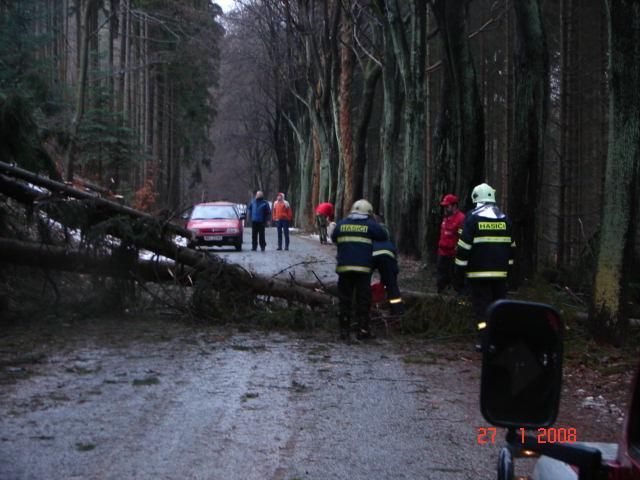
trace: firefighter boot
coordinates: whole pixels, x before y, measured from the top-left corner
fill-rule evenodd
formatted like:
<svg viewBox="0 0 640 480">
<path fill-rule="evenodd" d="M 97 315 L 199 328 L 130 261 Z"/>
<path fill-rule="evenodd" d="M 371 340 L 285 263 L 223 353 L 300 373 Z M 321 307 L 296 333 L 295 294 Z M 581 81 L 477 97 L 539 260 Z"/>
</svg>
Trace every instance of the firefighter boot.
<svg viewBox="0 0 640 480">
<path fill-rule="evenodd" d="M 347 316 L 339 316 L 339 332 L 340 340 L 347 341 L 347 343 L 350 339 L 350 318 Z"/>
<path fill-rule="evenodd" d="M 401 300 L 400 302 L 390 304 L 390 311 L 393 316 L 402 316 L 405 312 L 405 308 L 404 304 Z"/>
<path fill-rule="evenodd" d="M 361 319 L 358 323 L 358 330 L 356 336 L 357 340 L 363 340 L 374 339 L 375 337 L 370 328 L 368 319 Z"/>
</svg>

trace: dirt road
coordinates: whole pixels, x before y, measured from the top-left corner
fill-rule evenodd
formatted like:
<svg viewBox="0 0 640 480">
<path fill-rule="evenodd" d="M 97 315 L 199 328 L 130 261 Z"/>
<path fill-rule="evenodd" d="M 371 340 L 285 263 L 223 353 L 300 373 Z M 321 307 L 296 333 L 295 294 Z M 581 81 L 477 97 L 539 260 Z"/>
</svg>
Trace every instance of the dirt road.
<svg viewBox="0 0 640 480">
<path fill-rule="evenodd" d="M 265 232 L 267 246 L 265 252 L 251 250 L 251 228 L 245 229 L 243 250 L 237 253 L 233 247 L 215 248 L 210 250 L 230 262 L 239 263 L 249 270 L 264 275 L 286 280 L 293 279 L 307 281 L 336 282 L 335 266 L 336 248 L 333 244 L 321 245 L 318 240 L 308 235 L 301 235 L 296 232 L 290 235 L 290 251 L 277 251 L 277 236 L 275 228 L 267 228 Z"/>
<path fill-rule="evenodd" d="M 62 326 L 66 331 L 63 338 L 44 328 L 37 334 L 16 330 L 2 337 L 3 366 L 0 402 L 0 479 L 121 479 L 125 478 L 204 479 L 442 479 L 491 478 L 496 448 L 476 445 L 477 427 L 483 425 L 476 403 L 477 363 L 425 344 L 386 340 L 364 345 L 343 345 L 322 334 L 304 337 L 281 333 L 242 333 L 228 330 L 192 328 L 168 320 L 122 318 Z M 31 348 L 21 357 L 7 358 L 10 349 Z"/>
</svg>

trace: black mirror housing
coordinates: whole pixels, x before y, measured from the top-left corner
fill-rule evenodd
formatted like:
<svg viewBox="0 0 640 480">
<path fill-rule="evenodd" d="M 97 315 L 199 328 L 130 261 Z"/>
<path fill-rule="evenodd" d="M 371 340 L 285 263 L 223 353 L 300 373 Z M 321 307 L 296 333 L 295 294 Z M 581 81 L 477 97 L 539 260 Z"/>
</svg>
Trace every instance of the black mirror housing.
<svg viewBox="0 0 640 480">
<path fill-rule="evenodd" d="M 563 335 L 564 327 L 561 317 L 553 307 L 544 304 L 518 301 L 500 300 L 489 306 L 485 347 L 483 351 L 481 386 L 481 413 L 490 424 L 506 428 L 536 428 L 550 426 L 555 422 L 559 405 L 562 376 Z"/>
</svg>

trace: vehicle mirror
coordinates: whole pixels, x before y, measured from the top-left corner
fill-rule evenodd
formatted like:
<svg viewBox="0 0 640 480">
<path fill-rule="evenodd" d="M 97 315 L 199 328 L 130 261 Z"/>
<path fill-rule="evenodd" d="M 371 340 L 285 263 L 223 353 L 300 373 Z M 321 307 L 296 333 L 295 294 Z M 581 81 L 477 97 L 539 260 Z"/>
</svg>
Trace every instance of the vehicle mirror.
<svg viewBox="0 0 640 480">
<path fill-rule="evenodd" d="M 189 220 L 190 216 L 190 213 L 186 212 L 181 215 L 181 218 L 184 220 Z"/>
<path fill-rule="evenodd" d="M 240 219 L 243 220 L 247 219 L 246 218 L 246 213 L 241 213 L 240 215 Z"/>
<path fill-rule="evenodd" d="M 557 417 L 562 379 L 562 346 L 563 322 L 557 311 L 549 305 L 528 302 L 501 300 L 489 306 L 485 346 L 483 350 L 481 385 L 481 412 L 488 422 L 499 427 L 512 428 L 538 428 L 552 425 Z"/>
</svg>

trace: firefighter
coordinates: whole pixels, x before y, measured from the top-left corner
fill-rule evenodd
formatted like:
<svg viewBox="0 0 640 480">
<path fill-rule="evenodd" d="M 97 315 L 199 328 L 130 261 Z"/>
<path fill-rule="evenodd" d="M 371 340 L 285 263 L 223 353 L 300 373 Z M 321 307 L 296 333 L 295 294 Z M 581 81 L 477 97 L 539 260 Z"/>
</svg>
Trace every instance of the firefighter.
<svg viewBox="0 0 640 480">
<path fill-rule="evenodd" d="M 495 202 L 495 190 L 484 182 L 473 189 L 471 196 L 476 207 L 467 215 L 457 247 L 455 262 L 456 270 L 456 279 L 459 286 L 466 278 L 473 307 L 479 339 L 476 349 L 482 350 L 484 343 L 483 331 L 486 327 L 486 312 L 489 305 L 499 299 L 505 298 L 507 291 L 507 279 L 510 268 L 514 261 L 515 242 L 512 237 L 512 225 L 510 220 L 498 207 Z"/>
<path fill-rule="evenodd" d="M 454 267 L 454 263 L 457 243 L 465 220 L 465 215 L 458 208 L 458 197 L 453 194 L 446 194 L 443 198 L 440 204 L 443 208 L 444 214 L 440 230 L 440 236 L 438 244 L 437 273 L 437 293 L 442 293 L 447 286 L 453 283 Z"/>
<path fill-rule="evenodd" d="M 356 336 L 359 340 L 372 338 L 369 323 L 369 313 L 371 296 L 370 285 L 372 270 L 373 241 L 385 241 L 388 237 L 386 231 L 372 219 L 373 211 L 372 205 L 366 200 L 362 199 L 355 202 L 352 207 L 349 215 L 337 224 L 331 235 L 332 242 L 337 245 L 337 262 L 339 305 L 339 317 L 340 339 L 348 341 L 350 337 L 351 319 L 353 313 L 358 326 Z"/>
<path fill-rule="evenodd" d="M 399 271 L 397 259 L 397 253 L 395 245 L 391 239 L 390 233 L 388 229 L 384 224 L 379 224 L 387 231 L 388 239 L 384 241 L 375 241 L 373 244 L 373 268 L 378 270 L 382 283 L 386 289 L 387 299 L 390 305 L 390 310 L 392 315 L 402 315 L 404 312 L 404 305 L 398 285 L 397 278 Z"/>
</svg>

